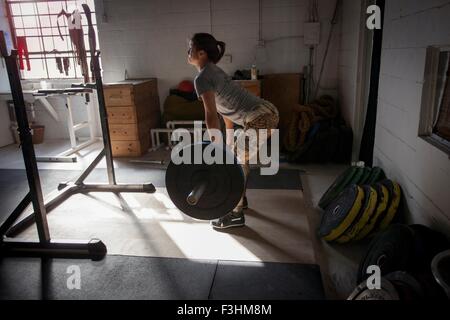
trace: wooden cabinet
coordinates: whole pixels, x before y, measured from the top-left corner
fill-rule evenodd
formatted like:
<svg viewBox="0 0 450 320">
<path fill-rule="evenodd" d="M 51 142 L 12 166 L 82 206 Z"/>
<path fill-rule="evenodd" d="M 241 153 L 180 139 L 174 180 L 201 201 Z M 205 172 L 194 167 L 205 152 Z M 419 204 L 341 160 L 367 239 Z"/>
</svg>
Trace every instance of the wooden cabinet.
<svg viewBox="0 0 450 320">
<path fill-rule="evenodd" d="M 114 83 L 109 83 L 104 85 L 104 90 L 105 102 L 107 110 L 113 157 L 137 157 L 146 153 L 150 146 L 150 129 L 159 127 L 161 118 L 157 84 L 157 79 L 148 79 L 144 80 L 130 80 Z"/>
<path fill-rule="evenodd" d="M 234 80 L 240 84 L 249 91 L 255 95 L 259 97 L 261 96 L 261 84 L 259 80 Z"/>
</svg>

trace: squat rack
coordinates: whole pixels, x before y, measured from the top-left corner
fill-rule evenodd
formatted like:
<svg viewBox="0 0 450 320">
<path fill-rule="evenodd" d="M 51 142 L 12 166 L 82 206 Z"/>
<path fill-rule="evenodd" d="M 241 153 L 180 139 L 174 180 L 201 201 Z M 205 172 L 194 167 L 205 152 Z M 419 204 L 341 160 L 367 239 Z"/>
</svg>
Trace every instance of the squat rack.
<svg viewBox="0 0 450 320">
<path fill-rule="evenodd" d="M 70 258 L 90 258 L 94 260 L 100 260 L 106 255 L 107 249 L 104 243 L 99 239 L 77 240 L 57 240 L 51 239 L 47 218 L 47 213 L 54 209 L 73 195 L 78 193 L 101 192 L 113 192 L 154 193 L 156 190 L 153 184 L 117 184 L 112 156 L 110 137 L 103 90 L 103 86 L 99 61 L 99 54 L 96 50 L 95 32 L 92 26 L 91 13 L 87 5 L 83 5 L 89 25 L 89 37 L 92 61 L 91 61 L 93 74 L 95 78 L 95 84 L 84 85 L 85 87 L 97 90 L 98 101 L 104 148 L 90 165 L 78 178 L 75 182 L 61 183 L 58 187 L 59 193 L 50 201 L 44 204 L 43 196 L 34 148 L 28 121 L 17 62 L 17 50 L 13 49 L 9 53 L 4 32 L 0 30 L 0 54 L 5 60 L 14 103 L 21 145 L 26 171 L 29 188 L 29 192 L 0 227 L 0 255 L 44 256 Z M 109 184 L 85 184 L 84 181 L 87 177 L 103 158 L 105 157 Z M 15 238 L 19 233 L 35 223 L 39 238 L 39 242 L 32 242 Z M 16 222 L 31 202 L 34 212 L 17 223 Z"/>
</svg>

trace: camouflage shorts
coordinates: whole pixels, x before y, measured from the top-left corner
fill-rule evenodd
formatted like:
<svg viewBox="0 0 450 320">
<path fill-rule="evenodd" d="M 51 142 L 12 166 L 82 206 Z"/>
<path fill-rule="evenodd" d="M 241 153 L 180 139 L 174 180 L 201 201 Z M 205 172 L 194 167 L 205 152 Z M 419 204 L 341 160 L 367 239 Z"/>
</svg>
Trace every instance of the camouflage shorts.
<svg viewBox="0 0 450 320">
<path fill-rule="evenodd" d="M 253 120 L 248 122 L 244 124 L 244 128 L 237 133 L 237 138 L 234 147 L 234 151 L 239 160 L 243 164 L 249 164 L 250 159 L 256 156 L 260 147 L 269 139 L 272 134 L 272 129 L 277 129 L 279 121 L 279 116 L 277 112 L 275 113 L 269 112 L 271 113 L 265 113 L 260 115 Z M 255 130 L 256 134 L 257 142 L 257 148 L 251 148 L 247 137 L 248 132 L 247 131 L 252 129 Z M 261 137 L 261 131 L 259 130 L 264 130 L 265 134 Z M 242 143 L 246 141 L 248 143 Z"/>
</svg>

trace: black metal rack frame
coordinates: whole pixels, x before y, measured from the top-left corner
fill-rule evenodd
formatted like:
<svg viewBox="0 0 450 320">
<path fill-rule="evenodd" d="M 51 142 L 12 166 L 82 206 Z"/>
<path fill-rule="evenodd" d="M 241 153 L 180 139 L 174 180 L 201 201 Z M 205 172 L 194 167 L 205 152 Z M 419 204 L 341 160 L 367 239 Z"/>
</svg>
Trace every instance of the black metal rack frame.
<svg viewBox="0 0 450 320">
<path fill-rule="evenodd" d="M 90 258 L 94 260 L 102 259 L 106 255 L 107 249 L 104 243 L 100 239 L 77 240 L 55 240 L 51 238 L 48 226 L 47 213 L 55 208 L 76 193 L 101 192 L 109 192 L 118 193 L 122 192 L 155 193 L 155 188 L 152 183 L 144 184 L 117 184 L 112 156 L 111 145 L 107 114 L 105 104 L 99 58 L 99 52 L 92 54 L 92 68 L 95 75 L 96 83 L 88 86 L 96 89 L 97 93 L 104 148 L 84 172 L 72 183 L 62 183 L 58 186 L 59 194 L 46 204 L 44 201 L 32 138 L 26 112 L 17 60 L 17 50 L 8 52 L 4 33 L 0 30 L 0 54 L 5 60 L 14 103 L 21 145 L 26 171 L 29 188 L 29 192 L 7 219 L 0 227 L 0 254 L 6 255 L 43 256 L 71 258 Z M 109 184 L 85 184 L 84 181 L 87 177 L 103 158 L 105 157 Z M 39 238 L 38 242 L 32 242 L 14 238 L 35 222 Z M 19 218 L 31 202 L 34 212 L 16 223 Z M 91 53 L 95 52 L 95 48 L 91 48 Z M 95 47 L 95 39 L 92 39 L 93 44 Z"/>
</svg>

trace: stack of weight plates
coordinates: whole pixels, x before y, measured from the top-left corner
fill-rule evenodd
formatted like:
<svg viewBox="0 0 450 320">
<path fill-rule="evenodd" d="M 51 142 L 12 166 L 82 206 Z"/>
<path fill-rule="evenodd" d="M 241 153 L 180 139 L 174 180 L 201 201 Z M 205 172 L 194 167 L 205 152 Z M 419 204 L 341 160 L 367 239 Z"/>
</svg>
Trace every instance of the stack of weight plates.
<svg viewBox="0 0 450 320">
<path fill-rule="evenodd" d="M 429 299 L 438 300 L 447 298 L 445 292 L 432 275 L 432 261 L 437 254 L 450 248 L 450 244 L 444 235 L 422 225 L 410 225 L 395 224 L 390 226 L 384 231 L 378 234 L 371 242 L 359 265 L 356 282 L 360 284 L 348 299 L 355 300 L 393 300 L 398 299 L 402 300 Z M 373 284 L 374 274 L 372 270 L 374 266 L 379 267 L 379 276 L 382 277 L 381 284 L 381 290 L 370 290 L 369 284 Z"/>
<path fill-rule="evenodd" d="M 376 288 L 370 289 L 367 282 L 362 282 L 353 292 L 349 297 L 348 300 L 401 300 L 406 301 L 424 299 L 424 291 L 420 282 L 414 277 L 406 272 L 398 271 L 381 278 L 380 284 L 380 288 Z"/>
<path fill-rule="evenodd" d="M 372 168 L 362 167 L 358 167 L 354 166 L 349 168 L 341 174 L 325 193 L 322 197 L 319 202 L 319 208 L 326 209 L 331 203 L 334 200 L 348 187 L 354 184 L 359 185 L 372 185 L 385 179 L 386 177 L 384 172 L 381 168 L 377 167 Z"/>
<path fill-rule="evenodd" d="M 417 274 L 417 273 L 430 272 L 431 264 L 432 260 L 437 254 L 446 250 L 450 249 L 450 244 L 444 235 L 425 226 L 421 225 L 412 225 L 394 224 L 376 236 L 371 242 L 359 265 L 357 279 L 359 284 L 368 277 L 367 272 L 368 268 L 375 265 L 380 267 L 382 276 L 396 271 L 406 271 Z"/>
<path fill-rule="evenodd" d="M 327 191 L 322 198 L 318 205 L 325 209 L 319 230 L 319 236 L 325 240 L 331 242 L 335 241 L 342 244 L 354 241 L 358 241 L 386 229 L 394 219 L 397 213 L 401 198 L 401 189 L 398 183 L 386 179 L 383 170 L 380 168 L 351 167 L 342 174 Z"/>
</svg>

